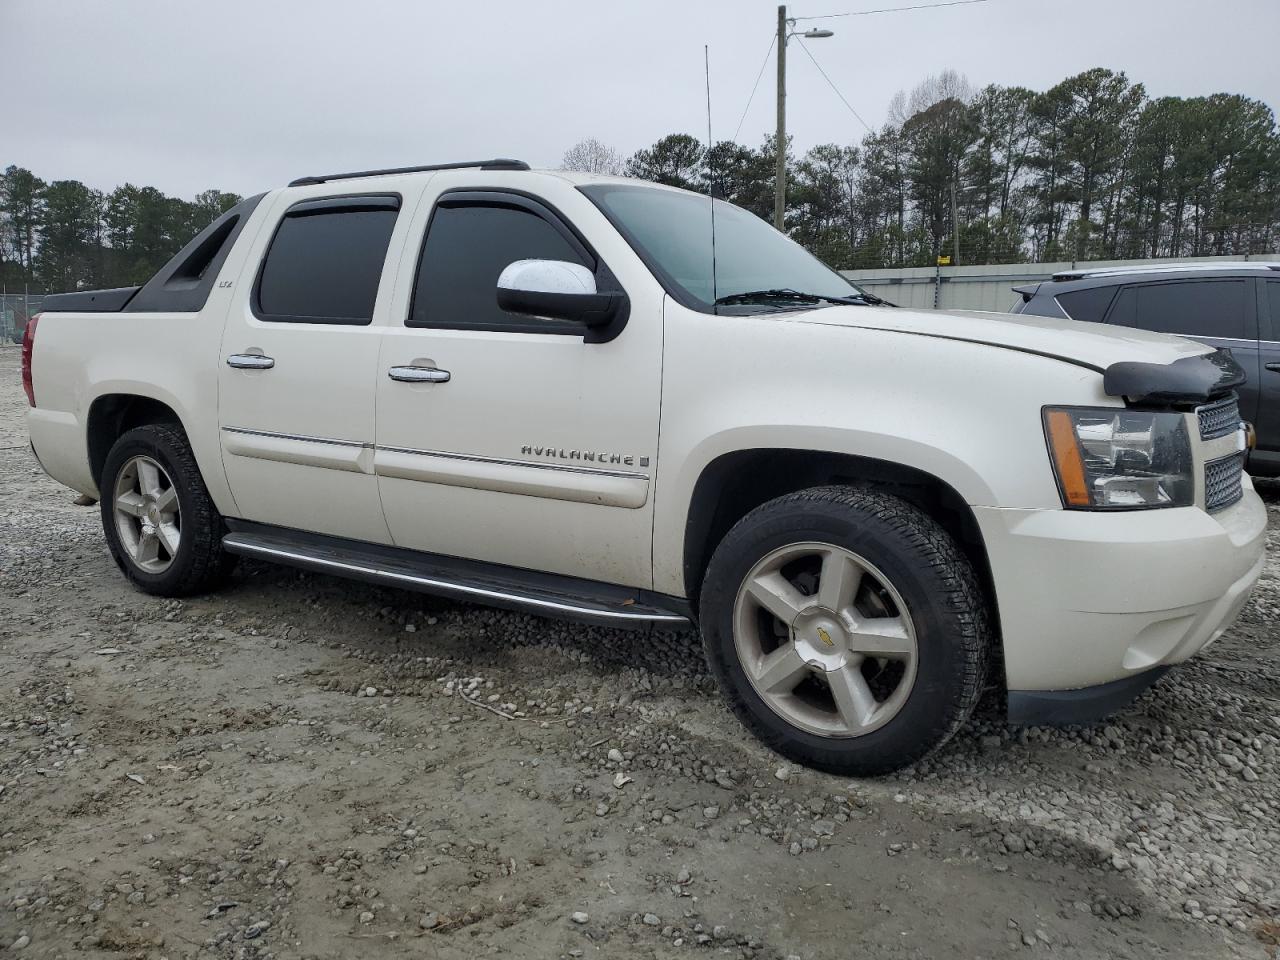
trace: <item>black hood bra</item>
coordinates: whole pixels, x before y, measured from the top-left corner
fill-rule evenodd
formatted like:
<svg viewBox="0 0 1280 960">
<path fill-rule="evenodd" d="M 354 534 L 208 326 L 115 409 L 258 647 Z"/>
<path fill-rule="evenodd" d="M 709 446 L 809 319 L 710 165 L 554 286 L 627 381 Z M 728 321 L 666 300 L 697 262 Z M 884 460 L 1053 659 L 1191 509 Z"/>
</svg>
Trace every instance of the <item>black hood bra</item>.
<svg viewBox="0 0 1280 960">
<path fill-rule="evenodd" d="M 1107 367 L 1104 373 L 1104 390 L 1108 396 L 1123 397 L 1134 403 L 1152 403 L 1175 404 L 1202 403 L 1224 396 L 1247 380 L 1245 371 L 1228 351 L 1220 349 L 1211 353 L 1182 358 L 1168 364 L 1160 364 L 1132 361 L 1119 362 Z"/>
</svg>

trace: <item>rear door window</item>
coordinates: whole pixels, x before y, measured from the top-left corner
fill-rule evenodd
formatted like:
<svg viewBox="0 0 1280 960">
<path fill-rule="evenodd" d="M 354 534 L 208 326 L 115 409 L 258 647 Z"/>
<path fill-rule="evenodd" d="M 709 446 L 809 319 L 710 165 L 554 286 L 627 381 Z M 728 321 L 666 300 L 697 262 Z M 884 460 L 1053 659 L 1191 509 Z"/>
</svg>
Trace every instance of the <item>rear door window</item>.
<svg viewBox="0 0 1280 960">
<path fill-rule="evenodd" d="M 1224 279 L 1182 281 L 1125 286 L 1116 298 L 1107 317 L 1109 323 L 1166 333 L 1195 337 L 1251 340 L 1257 337 L 1249 328 L 1247 301 L 1250 288 L 1246 280 Z"/>
<path fill-rule="evenodd" d="M 329 198 L 299 203 L 287 210 L 266 253 L 255 291 L 255 314 L 265 321 L 366 325 L 371 322 L 380 278 L 399 208 L 399 197 L 382 196 Z"/>
</svg>

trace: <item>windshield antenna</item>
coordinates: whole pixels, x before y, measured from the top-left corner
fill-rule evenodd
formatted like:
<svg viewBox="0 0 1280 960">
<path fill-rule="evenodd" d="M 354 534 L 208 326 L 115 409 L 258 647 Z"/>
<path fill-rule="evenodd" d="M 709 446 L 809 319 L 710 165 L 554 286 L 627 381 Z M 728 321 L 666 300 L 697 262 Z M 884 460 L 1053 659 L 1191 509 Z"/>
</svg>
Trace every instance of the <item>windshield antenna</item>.
<svg viewBox="0 0 1280 960">
<path fill-rule="evenodd" d="M 713 156 L 710 71 L 709 66 L 709 46 L 704 44 L 704 62 L 706 81 L 707 119 L 707 146 L 708 194 L 710 203 L 711 229 L 712 301 L 714 312 L 719 312 L 715 305 L 718 299 L 716 256 L 715 201 L 714 191 L 715 181 Z"/>
</svg>

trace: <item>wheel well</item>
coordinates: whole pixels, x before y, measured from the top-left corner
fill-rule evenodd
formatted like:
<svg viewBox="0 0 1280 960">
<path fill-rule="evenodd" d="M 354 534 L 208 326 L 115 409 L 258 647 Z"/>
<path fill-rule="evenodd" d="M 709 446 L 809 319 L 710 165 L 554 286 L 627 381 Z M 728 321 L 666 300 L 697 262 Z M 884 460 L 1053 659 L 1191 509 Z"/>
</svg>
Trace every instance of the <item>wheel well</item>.
<svg viewBox="0 0 1280 960">
<path fill-rule="evenodd" d="M 717 545 L 739 519 L 761 504 L 785 494 L 810 487 L 836 483 L 874 486 L 912 503 L 938 522 L 954 539 L 974 566 L 996 625 L 999 619 L 991 570 L 982 535 L 972 510 L 956 490 L 935 476 L 912 467 L 871 458 L 823 452 L 782 449 L 755 449 L 726 454 L 706 466 L 695 487 L 687 520 L 683 565 L 687 598 L 696 611 L 704 572 Z"/>
<path fill-rule="evenodd" d="M 173 409 L 162 402 L 151 398 L 126 394 L 109 394 L 96 398 L 90 407 L 87 426 L 88 449 L 90 468 L 95 483 L 100 489 L 102 471 L 109 451 L 119 437 L 129 430 L 142 425 L 157 423 L 170 423 L 182 428 L 181 420 Z"/>
</svg>

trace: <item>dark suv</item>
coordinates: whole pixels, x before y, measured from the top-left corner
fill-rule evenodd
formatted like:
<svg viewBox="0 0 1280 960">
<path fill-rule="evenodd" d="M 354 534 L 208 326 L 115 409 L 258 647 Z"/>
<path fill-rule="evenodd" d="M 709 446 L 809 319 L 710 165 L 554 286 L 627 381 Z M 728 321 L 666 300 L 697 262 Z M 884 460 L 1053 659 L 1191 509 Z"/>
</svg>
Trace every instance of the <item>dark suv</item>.
<svg viewBox="0 0 1280 960">
<path fill-rule="evenodd" d="M 1247 373 L 1247 382 L 1239 388 L 1241 415 L 1256 426 L 1258 444 L 1249 457 L 1248 470 L 1258 476 L 1280 476 L 1280 263 L 1246 262 L 1219 262 L 1073 270 L 1055 274 L 1050 281 L 1012 288 L 1022 296 L 1011 312 L 1126 326 L 1184 336 L 1231 352 Z"/>
</svg>

